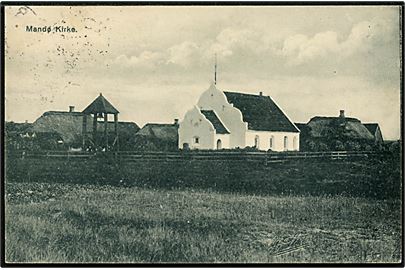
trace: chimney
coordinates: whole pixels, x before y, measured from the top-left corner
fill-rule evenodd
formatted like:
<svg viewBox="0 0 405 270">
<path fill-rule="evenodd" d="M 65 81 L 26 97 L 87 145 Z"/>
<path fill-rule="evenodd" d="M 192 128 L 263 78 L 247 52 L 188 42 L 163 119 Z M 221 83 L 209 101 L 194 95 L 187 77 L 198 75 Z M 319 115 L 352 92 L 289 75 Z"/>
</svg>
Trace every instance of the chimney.
<svg viewBox="0 0 405 270">
<path fill-rule="evenodd" d="M 174 124 L 177 125 L 178 125 L 179 119 L 175 118 L 177 119 L 174 119 Z"/>
<path fill-rule="evenodd" d="M 259 96 L 263 96 L 263 92 L 261 90 L 259 93 Z"/>
<path fill-rule="evenodd" d="M 75 106 L 69 106 L 69 112 L 74 112 Z"/>
<path fill-rule="evenodd" d="M 340 110 L 339 118 L 340 117 L 341 118 L 345 118 L 344 110 Z"/>
<path fill-rule="evenodd" d="M 25 120 L 25 124 L 28 124 L 28 120 Z"/>
</svg>

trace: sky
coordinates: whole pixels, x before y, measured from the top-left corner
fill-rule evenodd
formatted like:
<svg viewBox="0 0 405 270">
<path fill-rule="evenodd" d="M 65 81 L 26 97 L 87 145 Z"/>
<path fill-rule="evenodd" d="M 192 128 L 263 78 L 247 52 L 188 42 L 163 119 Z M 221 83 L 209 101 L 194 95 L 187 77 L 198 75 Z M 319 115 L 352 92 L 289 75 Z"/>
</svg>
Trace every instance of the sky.
<svg viewBox="0 0 405 270">
<path fill-rule="evenodd" d="M 136 122 L 141 127 L 146 123 L 171 123 L 176 118 L 180 118 L 196 104 L 201 93 L 208 89 L 214 77 L 214 59 L 217 54 L 217 88 L 222 90 L 257 94 L 261 91 L 272 98 L 294 122 L 306 123 L 313 116 L 337 116 L 342 108 L 347 116 L 358 118 L 364 123 L 379 122 L 385 139 L 398 139 L 400 135 L 400 11 L 398 6 L 226 6 L 219 7 L 201 6 L 118 6 L 112 7 L 48 6 L 22 7 L 6 7 L 5 46 L 5 83 L 6 121 L 33 122 L 46 111 L 67 111 L 69 105 L 74 105 L 76 111 L 81 111 L 101 93 L 120 111 L 119 120 Z M 62 32 L 37 33 L 26 31 L 28 27 L 59 26 L 74 27 L 76 32 Z"/>
</svg>

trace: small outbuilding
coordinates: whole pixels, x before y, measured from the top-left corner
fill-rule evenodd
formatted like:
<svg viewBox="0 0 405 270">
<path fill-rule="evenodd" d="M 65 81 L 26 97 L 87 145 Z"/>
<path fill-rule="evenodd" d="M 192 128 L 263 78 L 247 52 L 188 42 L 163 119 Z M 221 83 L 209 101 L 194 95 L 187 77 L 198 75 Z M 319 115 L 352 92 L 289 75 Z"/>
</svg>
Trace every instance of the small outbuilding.
<svg viewBox="0 0 405 270">
<path fill-rule="evenodd" d="M 139 130 L 135 136 L 134 142 L 131 148 L 134 148 L 135 150 L 158 151 L 173 151 L 177 149 L 178 141 L 178 121 L 176 118 L 174 124 L 158 123 L 149 123 L 145 124 L 143 128 Z"/>
</svg>

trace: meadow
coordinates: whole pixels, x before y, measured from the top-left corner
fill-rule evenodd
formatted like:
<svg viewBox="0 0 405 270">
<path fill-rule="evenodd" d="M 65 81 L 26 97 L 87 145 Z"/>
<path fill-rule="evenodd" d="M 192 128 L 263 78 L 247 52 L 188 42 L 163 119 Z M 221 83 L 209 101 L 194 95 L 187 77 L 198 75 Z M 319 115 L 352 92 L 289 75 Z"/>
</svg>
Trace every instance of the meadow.
<svg viewBox="0 0 405 270">
<path fill-rule="evenodd" d="M 393 159 L 387 160 L 326 161 L 311 161 L 272 165 L 268 170 L 261 166 L 250 166 L 250 172 L 226 177 L 232 171 L 226 167 L 221 175 L 212 164 L 211 178 L 199 177 L 195 172 L 193 179 L 190 171 L 178 178 L 169 170 L 165 172 L 158 169 L 146 179 L 141 177 L 143 166 L 129 166 L 125 171 L 121 168 L 119 178 L 109 181 L 105 174 L 102 181 L 81 183 L 60 173 L 61 178 L 51 178 L 43 168 L 42 175 L 33 169 L 29 179 L 19 179 L 13 174 L 6 183 L 6 262 L 77 262 L 166 263 L 180 262 L 187 263 L 287 263 L 399 263 L 401 259 L 401 183 L 399 163 Z M 312 193 L 304 186 L 306 178 L 309 186 L 320 186 Z M 131 180 L 129 169 L 138 168 L 138 175 Z M 162 174 L 167 178 L 167 182 L 161 182 Z M 219 185 L 222 176 L 224 184 Z M 89 172 L 83 170 L 83 176 Z"/>
</svg>

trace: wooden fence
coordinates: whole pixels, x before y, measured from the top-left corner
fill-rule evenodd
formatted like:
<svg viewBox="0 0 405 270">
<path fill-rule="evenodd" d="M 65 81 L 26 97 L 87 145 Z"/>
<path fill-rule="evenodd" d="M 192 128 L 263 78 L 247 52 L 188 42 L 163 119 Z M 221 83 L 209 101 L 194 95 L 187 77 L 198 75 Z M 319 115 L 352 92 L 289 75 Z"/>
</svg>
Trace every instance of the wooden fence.
<svg viewBox="0 0 405 270">
<path fill-rule="evenodd" d="M 9 158 L 34 159 L 96 159 L 100 158 L 113 159 L 117 161 L 129 162 L 146 161 L 177 162 L 176 161 L 198 160 L 202 161 L 206 160 L 231 161 L 262 162 L 266 163 L 283 162 L 288 160 L 311 159 L 329 159 L 364 158 L 380 156 L 387 154 L 386 152 L 366 151 L 344 151 L 322 152 L 252 152 L 238 151 L 187 151 L 165 152 L 136 152 L 130 151 L 108 152 L 81 152 L 59 151 L 37 151 L 33 152 L 27 151 L 20 151 L 7 154 Z"/>
</svg>

